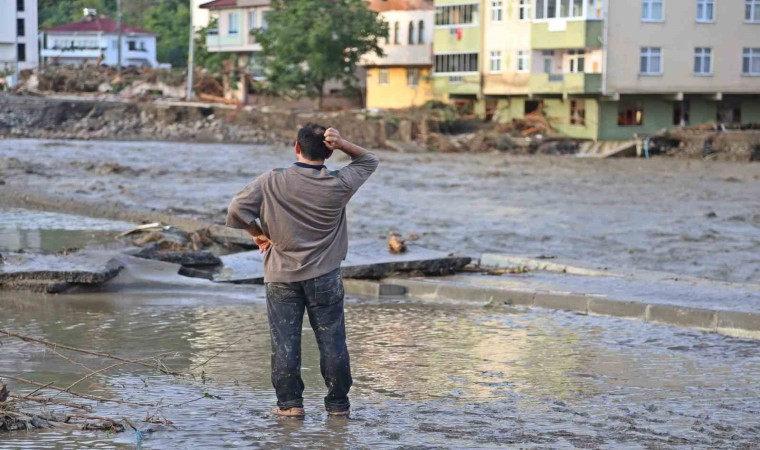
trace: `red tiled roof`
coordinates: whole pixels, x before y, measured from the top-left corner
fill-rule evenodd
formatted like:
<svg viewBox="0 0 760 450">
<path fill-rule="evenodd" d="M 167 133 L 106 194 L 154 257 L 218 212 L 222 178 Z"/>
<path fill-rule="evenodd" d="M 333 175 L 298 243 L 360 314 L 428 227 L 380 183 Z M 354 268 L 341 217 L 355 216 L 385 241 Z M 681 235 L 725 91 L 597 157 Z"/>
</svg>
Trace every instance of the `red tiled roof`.
<svg viewBox="0 0 760 450">
<path fill-rule="evenodd" d="M 432 0 L 369 0 L 369 8 L 374 11 L 378 12 L 393 11 L 427 10 L 433 9 L 434 5 Z"/>
<path fill-rule="evenodd" d="M 237 0 L 214 0 L 207 3 L 200 5 L 200 8 L 212 9 L 237 6 Z"/>
<path fill-rule="evenodd" d="M 90 18 L 89 17 L 80 21 L 56 26 L 43 30 L 46 32 L 93 32 L 118 33 L 118 23 L 106 17 Z M 155 35 L 156 33 L 139 28 L 122 24 L 121 29 L 122 33 L 135 34 L 144 34 Z"/>
</svg>

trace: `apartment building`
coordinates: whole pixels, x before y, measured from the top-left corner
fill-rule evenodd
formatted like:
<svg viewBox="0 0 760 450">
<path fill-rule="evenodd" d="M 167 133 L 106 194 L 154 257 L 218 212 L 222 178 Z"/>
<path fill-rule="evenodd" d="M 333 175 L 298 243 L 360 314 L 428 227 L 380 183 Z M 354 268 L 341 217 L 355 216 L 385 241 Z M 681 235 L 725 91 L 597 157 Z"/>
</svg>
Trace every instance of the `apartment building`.
<svg viewBox="0 0 760 450">
<path fill-rule="evenodd" d="M 480 10 L 481 14 L 465 15 L 461 9 L 466 2 L 436 1 L 435 70 L 436 89 L 456 102 L 463 93 L 474 99 L 474 112 L 479 116 L 505 122 L 541 107 L 559 131 L 573 137 L 608 140 L 630 139 L 636 134 L 649 134 L 666 127 L 707 122 L 760 122 L 760 0 L 486 0 L 470 6 L 469 10 Z M 439 58 L 454 52 L 468 54 L 477 61 L 478 73 L 461 64 L 461 56 L 454 65 L 438 65 Z M 471 35 L 465 40 L 465 32 L 480 28 L 481 40 Z M 453 18 L 450 11 L 455 6 L 459 8 Z"/>
<path fill-rule="evenodd" d="M 760 0 L 646 0 L 628 1 L 612 0 L 609 7 L 607 66 L 603 86 L 604 101 L 599 103 L 599 139 L 621 139 L 630 137 L 634 133 L 652 133 L 661 128 L 682 124 L 697 124 L 707 122 L 736 123 L 760 122 Z"/>
<path fill-rule="evenodd" d="M 481 69 L 483 39 L 483 2 L 469 0 L 435 0 L 435 22 L 433 43 L 434 55 L 434 67 L 433 90 L 435 94 L 458 106 L 463 113 L 477 113 L 482 110 L 483 92 L 482 88 Z"/>
<path fill-rule="evenodd" d="M 16 63 L 18 60 L 18 70 L 32 69 L 38 65 L 38 17 L 37 0 L 0 0 L 0 75 L 13 75 L 16 71 Z"/>
<path fill-rule="evenodd" d="M 431 73 L 434 9 L 432 0 L 369 0 L 369 8 L 378 13 L 389 25 L 389 34 L 381 45 L 384 54 L 383 58 L 373 54 L 364 56 L 359 64 L 366 69 L 365 86 L 366 84 L 365 107 L 370 108 L 392 109 L 419 106 L 434 98 Z"/>
</svg>

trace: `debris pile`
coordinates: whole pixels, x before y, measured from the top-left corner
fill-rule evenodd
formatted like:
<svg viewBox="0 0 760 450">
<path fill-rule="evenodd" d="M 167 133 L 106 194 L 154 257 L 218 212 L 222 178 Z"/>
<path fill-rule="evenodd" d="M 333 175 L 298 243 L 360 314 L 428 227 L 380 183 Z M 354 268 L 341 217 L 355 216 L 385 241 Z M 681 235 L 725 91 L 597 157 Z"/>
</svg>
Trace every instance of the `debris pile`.
<svg viewBox="0 0 760 450">
<path fill-rule="evenodd" d="M 139 226 L 120 234 L 117 238 L 139 248 L 133 255 L 138 257 L 169 262 L 188 267 L 205 267 L 221 265 L 221 260 L 210 249 L 220 253 L 226 250 L 213 240 L 207 230 L 194 231 L 190 233 L 185 232 L 173 227 L 156 222 Z"/>
</svg>

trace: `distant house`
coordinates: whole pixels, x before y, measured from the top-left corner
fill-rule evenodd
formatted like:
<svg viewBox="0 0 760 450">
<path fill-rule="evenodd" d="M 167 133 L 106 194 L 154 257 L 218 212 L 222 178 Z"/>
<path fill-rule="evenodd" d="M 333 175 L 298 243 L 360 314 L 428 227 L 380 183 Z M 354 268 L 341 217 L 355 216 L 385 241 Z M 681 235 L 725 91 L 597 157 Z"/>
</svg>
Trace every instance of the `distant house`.
<svg viewBox="0 0 760 450">
<path fill-rule="evenodd" d="M 365 55 L 360 64 L 366 68 L 366 108 L 392 109 L 405 108 L 421 105 L 434 98 L 431 79 L 434 14 L 434 5 L 432 0 L 370 0 L 368 4 L 370 9 L 377 12 L 389 25 L 388 35 L 380 44 L 385 56 L 379 57 L 374 54 Z"/>
<path fill-rule="evenodd" d="M 98 16 L 96 11 L 92 9 L 85 9 L 85 16 L 81 21 L 60 25 L 43 30 L 43 35 L 41 55 L 46 63 L 55 63 L 63 65 L 83 65 L 85 61 L 93 63 L 101 57 L 101 64 L 117 66 L 119 62 L 119 26 L 115 21 L 102 15 Z M 121 66 L 158 67 L 156 56 L 156 34 L 146 30 L 122 24 L 121 29 L 122 44 L 121 59 Z"/>
</svg>

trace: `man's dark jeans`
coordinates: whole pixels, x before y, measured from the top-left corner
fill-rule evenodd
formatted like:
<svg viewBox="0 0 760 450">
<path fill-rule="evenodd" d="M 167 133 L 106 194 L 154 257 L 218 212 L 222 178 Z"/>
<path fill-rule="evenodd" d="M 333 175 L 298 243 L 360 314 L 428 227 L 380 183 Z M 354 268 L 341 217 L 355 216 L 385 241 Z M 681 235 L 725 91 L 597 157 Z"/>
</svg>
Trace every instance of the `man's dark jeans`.
<svg viewBox="0 0 760 450">
<path fill-rule="evenodd" d="M 301 362 L 301 341 L 304 309 L 308 313 L 310 324 L 315 333 L 320 352 L 320 368 L 328 390 L 324 405 L 329 412 L 337 412 L 349 409 L 348 393 L 352 383 L 349 356 L 346 344 L 343 303 L 344 291 L 339 268 L 327 274 L 307 281 L 284 283 L 266 283 L 267 304 L 272 348 L 272 381 L 278 400 L 277 404 L 282 410 L 294 407 L 303 407 L 303 395 L 304 385 L 300 374 Z"/>
</svg>

